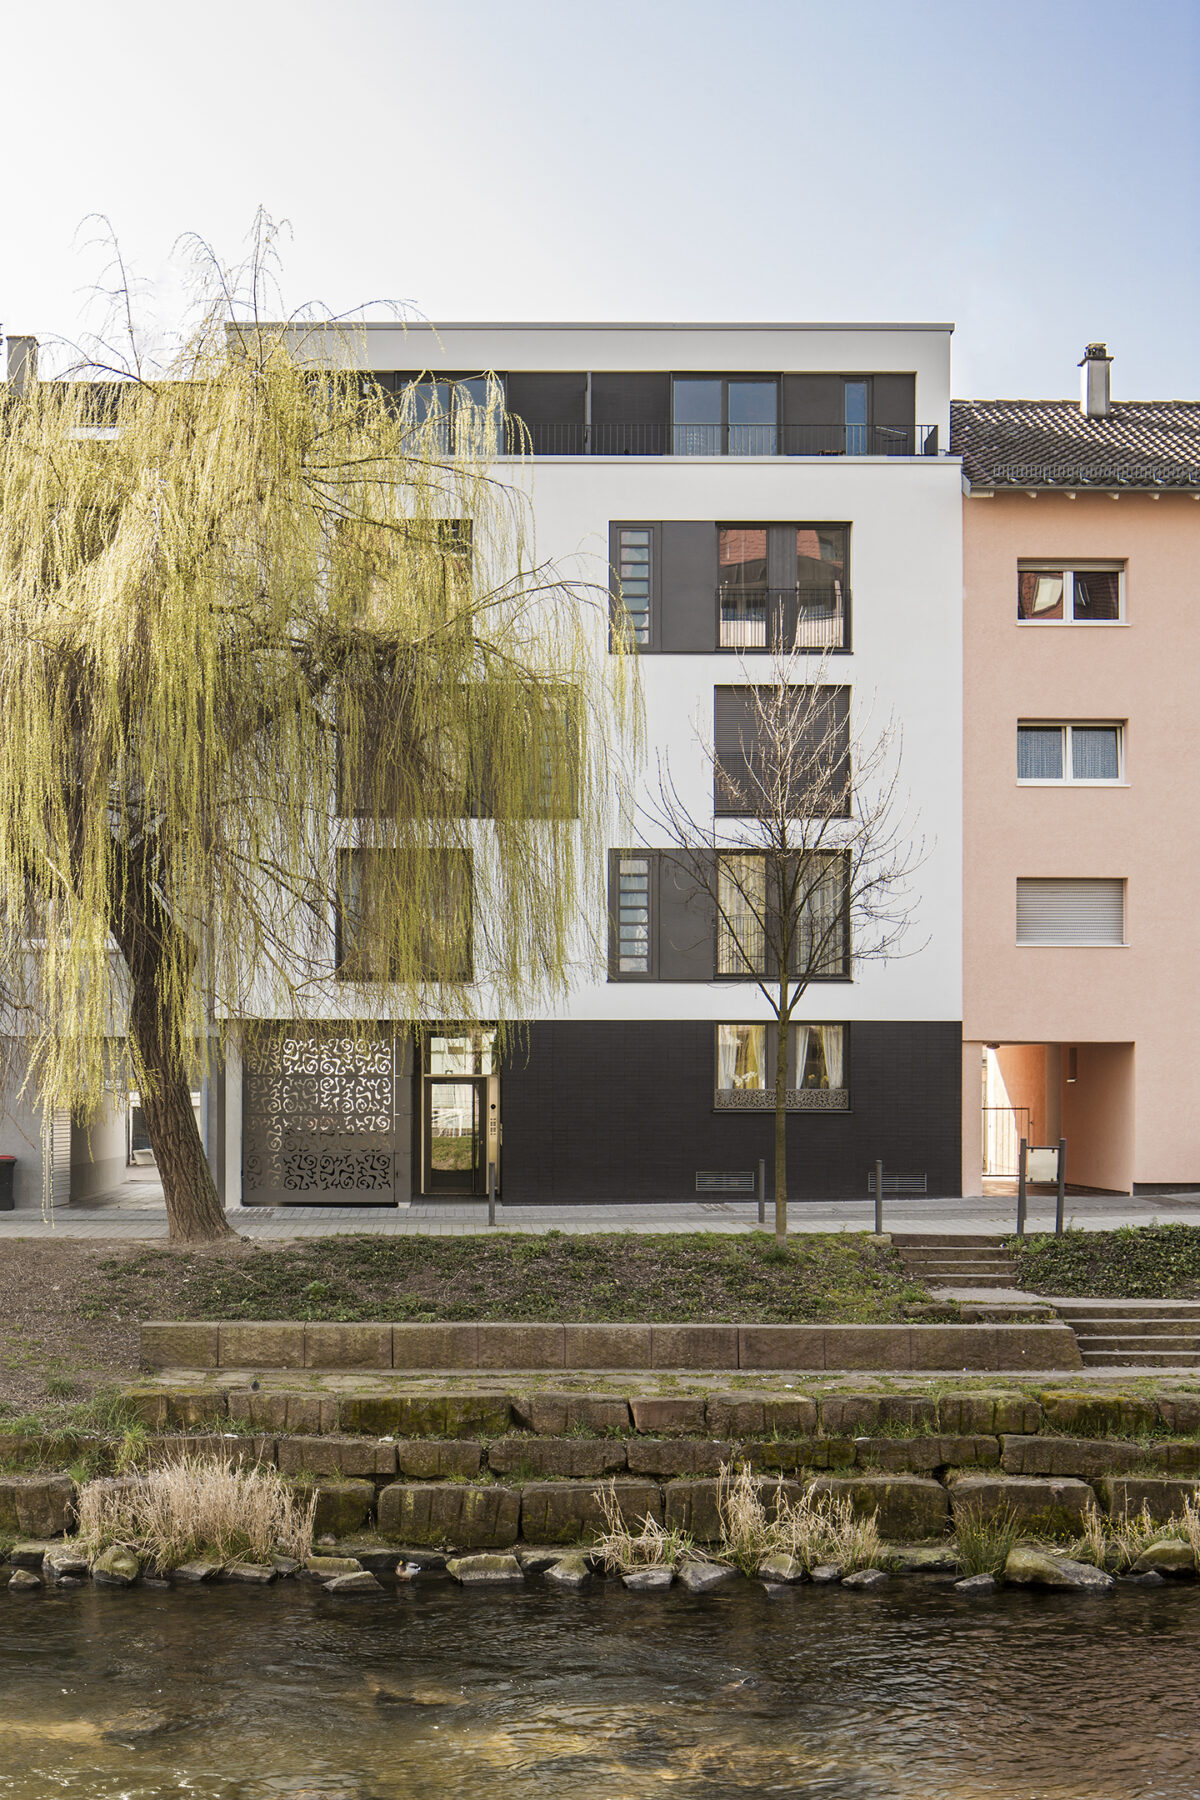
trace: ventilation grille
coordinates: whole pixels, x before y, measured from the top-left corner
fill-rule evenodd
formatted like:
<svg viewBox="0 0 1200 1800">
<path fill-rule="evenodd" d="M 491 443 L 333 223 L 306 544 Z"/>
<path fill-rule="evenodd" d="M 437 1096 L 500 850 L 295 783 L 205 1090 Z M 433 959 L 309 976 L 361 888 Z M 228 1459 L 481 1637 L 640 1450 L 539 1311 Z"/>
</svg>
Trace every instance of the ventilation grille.
<svg viewBox="0 0 1200 1800">
<path fill-rule="evenodd" d="M 695 1190 L 699 1193 L 735 1193 L 754 1194 L 756 1190 L 756 1177 L 753 1171 L 697 1171 L 695 1177 Z"/>
<path fill-rule="evenodd" d="M 922 1196 L 927 1194 L 927 1174 L 898 1174 L 890 1173 L 885 1170 L 883 1176 L 883 1194 L 897 1196 Z M 873 1196 L 875 1192 L 875 1173 L 872 1169 L 868 1176 L 868 1194 Z"/>
</svg>

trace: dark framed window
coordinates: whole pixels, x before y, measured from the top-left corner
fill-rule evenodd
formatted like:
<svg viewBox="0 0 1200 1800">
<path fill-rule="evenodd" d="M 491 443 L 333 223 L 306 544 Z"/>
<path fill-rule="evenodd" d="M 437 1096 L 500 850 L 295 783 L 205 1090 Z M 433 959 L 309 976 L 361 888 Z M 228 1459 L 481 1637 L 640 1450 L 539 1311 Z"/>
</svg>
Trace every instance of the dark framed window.
<svg viewBox="0 0 1200 1800">
<path fill-rule="evenodd" d="M 694 456 L 727 455 L 776 455 L 778 444 L 779 382 L 774 375 L 688 375 L 675 375 L 672 385 L 673 448 L 676 455 Z"/>
<path fill-rule="evenodd" d="M 714 689 L 714 813 L 723 817 L 760 816 L 782 789 L 794 818 L 810 815 L 818 805 L 826 817 L 848 817 L 850 798 L 850 688 L 827 686 L 817 690 L 794 687 L 784 690 L 799 714 L 792 736 L 799 745 L 796 761 L 785 768 L 777 740 L 772 745 L 771 710 L 776 689 L 764 687 L 719 686 Z"/>
<path fill-rule="evenodd" d="M 715 1098 L 718 1111 L 766 1111 L 773 1108 L 777 1068 L 778 1034 L 774 1020 L 759 1022 L 719 1022 L 715 1027 Z M 848 1027 L 842 1023 L 793 1022 L 788 1031 L 788 1064 L 785 1077 L 788 1110 L 845 1111 L 849 1108 Z"/>
<path fill-rule="evenodd" d="M 726 852 L 717 858 L 717 976 L 738 979 L 757 978 L 773 973 L 772 962 L 779 958 L 785 937 L 781 915 L 785 901 L 777 865 L 762 852 Z M 849 977 L 849 859 L 844 851 L 813 851 L 794 859 L 789 870 L 796 878 L 796 902 L 792 930 L 792 973 L 816 980 Z"/>
<path fill-rule="evenodd" d="M 469 981 L 473 972 L 473 876 L 471 851 L 457 847 L 413 848 L 351 848 L 338 852 L 335 922 L 335 963 L 338 980 L 364 982 Z M 408 919 L 419 921 L 414 931 L 402 933 L 389 925 L 401 909 Z"/>
<path fill-rule="evenodd" d="M 653 524 L 615 524 L 610 527 L 610 563 L 614 579 L 613 594 L 613 627 L 631 633 L 635 644 L 642 649 L 651 648 L 657 582 L 655 565 L 658 551 L 658 534 Z"/>
<path fill-rule="evenodd" d="M 738 650 L 840 650 L 849 648 L 848 524 L 723 524 L 718 526 L 718 648 Z"/>
</svg>

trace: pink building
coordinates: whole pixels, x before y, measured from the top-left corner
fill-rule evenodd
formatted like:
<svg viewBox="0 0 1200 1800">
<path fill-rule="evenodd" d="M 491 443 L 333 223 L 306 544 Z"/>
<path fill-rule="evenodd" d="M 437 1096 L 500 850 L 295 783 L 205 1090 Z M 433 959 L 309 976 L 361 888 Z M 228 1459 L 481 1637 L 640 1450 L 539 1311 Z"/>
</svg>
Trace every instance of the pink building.
<svg viewBox="0 0 1200 1800">
<path fill-rule="evenodd" d="M 1015 1177 L 1018 1137 L 1044 1145 L 1067 1138 L 1067 1183 L 1116 1193 L 1200 1186 L 1200 402 L 1112 402 L 1106 346 L 1089 344 L 1083 360 L 1083 400 L 962 402 L 953 407 L 952 448 L 964 457 L 964 874 L 963 1194 Z"/>
</svg>

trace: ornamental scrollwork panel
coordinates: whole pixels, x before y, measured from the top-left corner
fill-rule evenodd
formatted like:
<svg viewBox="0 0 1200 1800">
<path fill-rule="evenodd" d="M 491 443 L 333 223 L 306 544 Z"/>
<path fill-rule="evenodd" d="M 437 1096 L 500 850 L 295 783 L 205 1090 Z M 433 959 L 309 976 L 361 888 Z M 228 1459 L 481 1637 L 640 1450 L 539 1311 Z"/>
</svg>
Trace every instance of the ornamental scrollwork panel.
<svg viewBox="0 0 1200 1800">
<path fill-rule="evenodd" d="M 268 1037 L 245 1070 L 243 1084 L 243 1186 L 250 1199 L 286 1201 L 328 1195 L 349 1199 L 361 1192 L 375 1199 L 391 1196 L 394 1187 L 395 1053 L 390 1037 L 334 1037 L 296 1033 Z"/>
</svg>

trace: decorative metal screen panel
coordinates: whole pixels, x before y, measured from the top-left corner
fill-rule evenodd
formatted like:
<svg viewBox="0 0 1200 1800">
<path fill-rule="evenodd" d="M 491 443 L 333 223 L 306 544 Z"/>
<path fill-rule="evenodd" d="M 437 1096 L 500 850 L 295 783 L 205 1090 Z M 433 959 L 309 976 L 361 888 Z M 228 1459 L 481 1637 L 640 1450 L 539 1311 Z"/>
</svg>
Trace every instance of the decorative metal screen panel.
<svg viewBox="0 0 1200 1800">
<path fill-rule="evenodd" d="M 384 1204 L 394 1202 L 395 1110 L 395 1044 L 391 1036 L 329 1037 L 295 1033 L 266 1039 L 246 1067 L 243 1080 L 243 1203 Z"/>
</svg>

